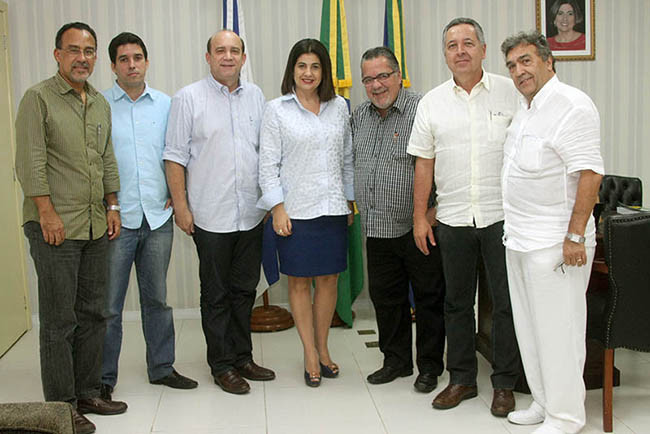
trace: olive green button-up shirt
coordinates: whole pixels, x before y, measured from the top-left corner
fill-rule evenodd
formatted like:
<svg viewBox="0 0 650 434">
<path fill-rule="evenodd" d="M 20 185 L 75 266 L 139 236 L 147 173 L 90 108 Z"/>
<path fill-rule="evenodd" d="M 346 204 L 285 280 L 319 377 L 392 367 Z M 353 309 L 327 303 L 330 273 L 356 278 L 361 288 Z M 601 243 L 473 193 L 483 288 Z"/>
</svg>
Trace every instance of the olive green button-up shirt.
<svg viewBox="0 0 650 434">
<path fill-rule="evenodd" d="M 20 104 L 16 120 L 16 173 L 22 186 L 25 198 L 23 205 L 24 222 L 40 220 L 37 208 L 31 197 L 49 195 L 55 210 L 63 222 L 66 239 L 89 240 L 91 231 L 93 239 L 100 238 L 107 231 L 106 213 L 103 203 L 104 194 L 119 191 L 119 176 L 111 141 L 111 115 L 109 103 L 90 84 L 86 83 L 86 105 L 80 95 L 58 74 L 40 83 L 27 90 Z"/>
</svg>

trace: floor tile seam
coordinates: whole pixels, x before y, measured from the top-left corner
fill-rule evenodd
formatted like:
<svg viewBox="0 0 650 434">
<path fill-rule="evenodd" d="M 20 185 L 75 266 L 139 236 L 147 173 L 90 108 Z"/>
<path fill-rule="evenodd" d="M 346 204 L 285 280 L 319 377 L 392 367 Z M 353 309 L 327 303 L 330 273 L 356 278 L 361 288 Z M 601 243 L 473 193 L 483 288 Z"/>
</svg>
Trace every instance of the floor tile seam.
<svg viewBox="0 0 650 434">
<path fill-rule="evenodd" d="M 354 361 L 357 366 L 359 372 L 362 377 L 363 385 L 370 398 L 376 413 L 380 421 L 385 434 L 389 434 L 386 422 L 383 417 L 380 411 L 377 403 L 372 393 L 371 393 L 369 385 L 367 381 L 363 381 L 363 371 L 361 367 L 360 363 L 355 353 L 352 351 L 352 356 Z"/>
<path fill-rule="evenodd" d="M 159 394 L 157 403 L 154 412 L 153 419 L 151 422 L 149 429 L 149 433 L 150 433 L 154 432 L 154 428 L 156 423 L 161 406 L 164 393 L 164 391 L 160 391 Z"/>
</svg>

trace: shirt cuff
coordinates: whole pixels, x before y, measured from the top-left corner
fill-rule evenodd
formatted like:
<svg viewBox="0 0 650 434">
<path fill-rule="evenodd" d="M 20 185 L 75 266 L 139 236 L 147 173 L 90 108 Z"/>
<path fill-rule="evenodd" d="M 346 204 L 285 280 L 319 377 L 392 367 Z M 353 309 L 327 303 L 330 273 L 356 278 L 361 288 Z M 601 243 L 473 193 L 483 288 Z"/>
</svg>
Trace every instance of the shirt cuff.
<svg viewBox="0 0 650 434">
<path fill-rule="evenodd" d="M 270 210 L 276 205 L 284 201 L 284 197 L 282 189 L 283 187 L 279 186 L 262 195 L 262 196 L 258 201 L 256 205 L 259 209 Z"/>
<path fill-rule="evenodd" d="M 348 201 L 353 201 L 355 200 L 354 195 L 354 190 L 353 185 L 344 185 L 344 192 L 345 196 Z"/>
<path fill-rule="evenodd" d="M 186 168 L 189 161 L 189 155 L 185 155 L 185 154 L 175 150 L 166 148 L 163 153 L 162 159 L 174 162 Z"/>
<path fill-rule="evenodd" d="M 425 150 L 418 146 L 416 146 L 410 143 L 407 148 L 406 152 L 410 155 L 426 159 L 432 159 L 436 156 L 432 149 L 430 150 Z"/>
</svg>

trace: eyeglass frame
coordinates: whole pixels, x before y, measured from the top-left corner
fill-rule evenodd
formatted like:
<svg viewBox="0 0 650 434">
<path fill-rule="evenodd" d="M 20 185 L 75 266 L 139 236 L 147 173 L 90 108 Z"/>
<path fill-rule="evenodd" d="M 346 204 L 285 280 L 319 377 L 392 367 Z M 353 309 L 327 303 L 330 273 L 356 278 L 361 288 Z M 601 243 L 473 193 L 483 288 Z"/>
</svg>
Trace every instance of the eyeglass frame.
<svg viewBox="0 0 650 434">
<path fill-rule="evenodd" d="M 361 81 L 363 85 L 367 87 L 372 85 L 372 83 L 376 80 L 383 84 L 394 74 L 398 72 L 400 70 L 393 70 L 389 73 L 384 72 L 372 77 L 364 77 Z"/>
<path fill-rule="evenodd" d="M 89 59 L 94 57 L 98 54 L 96 48 L 87 47 L 82 50 L 80 47 L 72 46 L 74 47 L 69 47 L 59 49 L 63 51 L 72 56 L 75 57 L 79 56 L 79 54 L 82 54 L 84 58 Z M 92 49 L 92 53 L 88 52 Z"/>
</svg>

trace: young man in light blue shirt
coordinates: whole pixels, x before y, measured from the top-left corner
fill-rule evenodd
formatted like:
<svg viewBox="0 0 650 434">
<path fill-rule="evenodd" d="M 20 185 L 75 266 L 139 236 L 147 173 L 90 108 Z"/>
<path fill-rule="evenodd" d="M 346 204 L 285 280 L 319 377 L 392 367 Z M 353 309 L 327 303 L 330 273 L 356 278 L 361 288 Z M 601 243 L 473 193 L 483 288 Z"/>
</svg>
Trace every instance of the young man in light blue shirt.
<svg viewBox="0 0 650 434">
<path fill-rule="evenodd" d="M 194 389 L 198 383 L 174 371 L 175 345 L 172 309 L 166 302 L 166 278 L 171 253 L 173 230 L 171 201 L 167 187 L 162 156 L 171 97 L 148 86 L 144 80 L 149 63 L 145 44 L 137 35 L 125 32 L 116 36 L 109 45 L 111 67 L 117 78 L 113 87 L 103 92 L 111 107 L 112 115 L 112 135 L 120 177 L 122 181 L 118 196 L 122 219 L 121 236 L 109 243 L 109 268 L 107 291 L 107 329 L 104 344 L 102 379 L 102 396 L 109 400 L 117 381 L 118 363 L 122 338 L 122 314 L 131 268 L 135 261 L 140 298 L 142 323 L 146 347 L 147 370 L 150 383 L 160 384 L 179 389 Z"/>
</svg>

